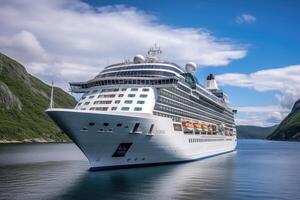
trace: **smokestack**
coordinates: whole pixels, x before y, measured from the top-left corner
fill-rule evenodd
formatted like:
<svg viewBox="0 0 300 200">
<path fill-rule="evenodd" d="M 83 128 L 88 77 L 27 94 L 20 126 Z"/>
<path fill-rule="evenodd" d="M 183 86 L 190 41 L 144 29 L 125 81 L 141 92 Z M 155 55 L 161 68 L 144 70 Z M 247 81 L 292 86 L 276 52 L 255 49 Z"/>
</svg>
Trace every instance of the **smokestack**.
<svg viewBox="0 0 300 200">
<path fill-rule="evenodd" d="M 209 74 L 207 77 L 205 85 L 205 88 L 209 90 L 217 90 L 219 89 L 214 76 L 213 74 Z"/>
</svg>

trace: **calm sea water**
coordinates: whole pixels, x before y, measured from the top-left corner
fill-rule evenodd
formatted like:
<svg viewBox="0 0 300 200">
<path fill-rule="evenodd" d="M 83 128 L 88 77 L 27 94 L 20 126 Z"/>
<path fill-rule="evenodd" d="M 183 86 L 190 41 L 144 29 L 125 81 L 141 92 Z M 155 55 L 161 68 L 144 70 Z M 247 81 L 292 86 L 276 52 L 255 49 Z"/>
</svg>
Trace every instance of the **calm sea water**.
<svg viewBox="0 0 300 200">
<path fill-rule="evenodd" d="M 300 143 L 286 142 L 275 142 L 259 140 L 241 140 L 238 144 L 238 151 L 199 161 L 180 164 L 151 167 L 92 172 L 88 171 L 89 166 L 87 161 L 80 151 L 72 144 L 36 144 L 0 145 L 0 199 L 20 199 L 24 200 L 39 199 L 137 199 L 206 199 L 235 199 L 239 200 L 250 199 L 286 199 L 295 200 L 300 199 Z"/>
</svg>

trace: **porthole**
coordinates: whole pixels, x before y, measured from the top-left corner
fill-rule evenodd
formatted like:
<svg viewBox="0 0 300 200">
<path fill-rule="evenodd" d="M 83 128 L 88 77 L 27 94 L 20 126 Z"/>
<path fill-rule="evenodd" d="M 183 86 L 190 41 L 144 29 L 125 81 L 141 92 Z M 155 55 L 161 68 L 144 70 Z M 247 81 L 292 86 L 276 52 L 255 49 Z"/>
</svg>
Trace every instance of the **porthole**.
<svg viewBox="0 0 300 200">
<path fill-rule="evenodd" d="M 120 123 L 119 123 L 115 126 L 120 127 L 123 125 Z"/>
<path fill-rule="evenodd" d="M 110 124 L 108 123 L 103 123 L 104 126 L 108 126 Z"/>
<path fill-rule="evenodd" d="M 96 124 L 94 122 L 90 122 L 89 125 L 90 126 L 94 126 Z"/>
</svg>

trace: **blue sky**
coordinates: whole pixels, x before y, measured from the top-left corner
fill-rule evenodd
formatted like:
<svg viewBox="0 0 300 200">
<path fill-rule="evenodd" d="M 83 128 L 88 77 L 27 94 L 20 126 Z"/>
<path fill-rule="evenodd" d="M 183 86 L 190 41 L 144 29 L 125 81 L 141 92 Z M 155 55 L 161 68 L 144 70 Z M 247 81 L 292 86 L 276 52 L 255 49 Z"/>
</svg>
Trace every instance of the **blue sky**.
<svg viewBox="0 0 300 200">
<path fill-rule="evenodd" d="M 135 1 L 88 1 L 86 2 L 100 6 L 116 4 L 124 4 L 128 6 L 132 6 L 156 16 L 160 23 L 176 27 L 184 27 L 205 28 L 219 38 L 228 38 L 240 44 L 248 47 L 248 55 L 242 59 L 236 60 L 226 66 L 218 67 L 207 67 L 198 69 L 197 74 L 198 79 L 203 83 L 208 73 L 220 74 L 236 72 L 241 73 L 252 73 L 260 70 L 278 68 L 291 65 L 297 65 L 300 61 L 300 28 L 299 24 L 300 20 L 300 1 L 281 1 L 277 0 L 273 1 L 242 1 L 238 0 L 232 1 L 183 1 Z M 277 91 L 271 91 L 259 92 L 253 89 L 243 88 L 231 86 L 224 86 L 223 88 L 229 95 L 231 104 L 237 107 L 244 106 L 263 106 L 273 105 L 278 102 L 274 96 Z M 256 17 L 253 22 L 249 22 L 237 23 L 237 17 L 246 14 Z"/>
<path fill-rule="evenodd" d="M 237 123 L 267 126 L 277 123 L 289 112 L 294 101 L 300 97 L 300 42 L 300 11 L 300 1 L 212 1 L 104 1 L 88 0 L 84 1 L 76 0 L 42 0 L 37 2 L 33 0 L 26 0 L 22 1 L 12 0 L 3 2 L 0 8 L 0 22 L 2 26 L 0 33 L 0 51 L 7 54 L 25 64 L 29 72 L 37 76 L 47 83 L 54 81 L 60 86 L 67 90 L 67 82 L 88 80 L 97 74 L 105 65 L 123 60 L 139 53 L 145 53 L 150 44 L 159 43 L 163 51 L 162 57 L 183 64 L 192 60 L 198 64 L 197 76 L 202 84 L 209 73 L 217 74 L 217 80 L 229 97 L 232 106 L 238 108 Z"/>
</svg>

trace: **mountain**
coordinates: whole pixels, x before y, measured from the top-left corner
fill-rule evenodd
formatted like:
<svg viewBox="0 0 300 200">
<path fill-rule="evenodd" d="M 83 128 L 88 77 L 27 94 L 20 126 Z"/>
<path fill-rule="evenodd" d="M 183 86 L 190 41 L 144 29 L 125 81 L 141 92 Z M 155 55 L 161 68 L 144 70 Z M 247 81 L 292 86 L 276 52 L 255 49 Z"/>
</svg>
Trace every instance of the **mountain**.
<svg viewBox="0 0 300 200">
<path fill-rule="evenodd" d="M 275 130 L 278 125 L 273 126 L 269 127 L 265 127 L 251 126 L 241 125 L 236 127 L 237 129 L 237 135 L 238 139 L 266 139 L 268 135 L 269 135 Z"/>
<path fill-rule="evenodd" d="M 300 99 L 297 101 L 296 101 L 291 111 L 288 115 L 279 125 L 274 131 L 271 135 L 268 136 L 268 139 L 275 140 L 283 140 L 296 141 L 300 141 Z"/>
<path fill-rule="evenodd" d="M 35 77 L 29 74 L 21 64 L 5 55 L 0 53 L 0 142 L 40 142 L 55 141 L 60 142 L 69 141 L 65 134 L 61 134 L 60 130 L 44 112 L 49 107 L 49 100 L 51 91 L 51 87 Z M 54 103 L 55 107 L 63 107 L 70 108 L 75 106 L 76 102 L 73 97 L 59 88 L 55 87 L 54 90 Z"/>
</svg>

